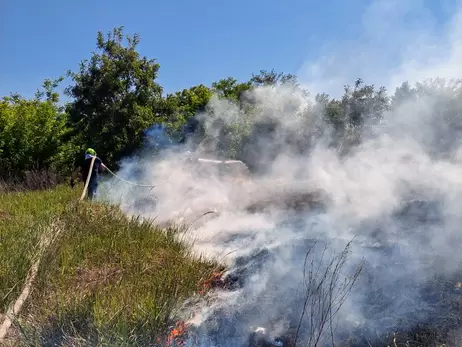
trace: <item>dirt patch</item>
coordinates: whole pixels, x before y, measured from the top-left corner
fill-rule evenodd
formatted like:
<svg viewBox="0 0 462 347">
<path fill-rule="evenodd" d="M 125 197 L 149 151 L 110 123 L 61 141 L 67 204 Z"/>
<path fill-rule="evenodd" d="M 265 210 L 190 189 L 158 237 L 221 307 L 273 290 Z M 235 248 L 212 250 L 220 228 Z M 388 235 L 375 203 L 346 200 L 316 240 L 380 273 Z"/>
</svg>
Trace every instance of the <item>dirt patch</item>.
<svg viewBox="0 0 462 347">
<path fill-rule="evenodd" d="M 11 218 L 12 216 L 12 214 L 8 212 L 2 211 L 0 209 L 0 221 L 2 220 L 6 220 Z"/>
<path fill-rule="evenodd" d="M 105 284 L 116 277 L 121 274 L 121 270 L 116 267 L 107 267 L 103 268 L 98 268 L 88 269 L 84 268 L 78 269 L 76 273 L 78 282 L 84 285 L 89 285 L 97 283 L 101 283 Z"/>
<path fill-rule="evenodd" d="M 116 282 L 121 279 L 122 274 L 122 270 L 115 266 L 113 267 L 91 268 L 81 268 L 77 270 L 74 278 L 72 282 L 72 286 L 78 290 L 83 291 L 90 291 L 101 285 L 105 285 Z"/>
</svg>

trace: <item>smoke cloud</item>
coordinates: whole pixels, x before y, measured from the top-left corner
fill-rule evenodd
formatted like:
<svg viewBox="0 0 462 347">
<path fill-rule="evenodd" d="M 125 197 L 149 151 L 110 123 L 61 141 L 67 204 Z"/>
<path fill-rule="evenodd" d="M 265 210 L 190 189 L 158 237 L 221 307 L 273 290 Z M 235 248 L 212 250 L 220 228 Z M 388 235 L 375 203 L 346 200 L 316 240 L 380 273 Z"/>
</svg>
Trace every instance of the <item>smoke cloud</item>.
<svg viewBox="0 0 462 347">
<path fill-rule="evenodd" d="M 383 113 L 383 121 L 346 155 L 329 146 L 333 132 L 320 107 L 313 102 L 315 92 L 339 93 L 341 87 L 357 78 L 393 89 L 406 81 L 414 83 L 429 77 L 460 78 L 462 12 L 458 7 L 444 31 L 436 30 L 436 20 L 422 1 L 390 1 L 373 1 L 363 15 L 364 34 L 355 42 L 326 48 L 326 56 L 303 67 L 301 75 L 310 82 L 303 83 L 312 95 L 307 95 L 290 86 L 258 87 L 245 96 L 255 105 L 251 120 L 238 105 L 214 97 L 205 112 L 197 117 L 203 122 L 209 140 L 196 148 L 188 144 L 165 149 L 153 156 L 150 146 L 137 157 L 124 162 L 118 174 L 123 177 L 157 185 L 152 191 L 120 184 L 110 180 L 104 182 L 105 198 L 120 203 L 126 212 L 157 218 L 158 222 L 183 221 L 191 226 L 188 232 L 196 251 L 225 262 L 237 282 L 235 291 L 216 292 L 212 305 L 204 306 L 194 321 L 201 346 L 248 346 L 248 333 L 258 327 L 265 327 L 275 337 L 294 330 L 305 339 L 315 335 L 316 328 L 309 320 L 300 322 L 307 293 L 307 269 L 312 269 L 311 285 L 321 283 L 323 273 L 337 279 L 338 293 L 346 293 L 348 286 L 342 287 L 343 276 L 352 276 L 358 264 L 364 264 L 363 270 L 336 318 L 336 340 L 356 335 L 358 344 L 420 323 L 439 322 L 437 317 L 444 309 L 433 294 L 435 285 L 446 288 L 448 281 L 456 281 L 462 260 L 460 227 L 462 220 L 462 176 L 460 131 L 444 117 L 449 107 L 456 116 L 461 91 L 459 83 L 440 83 L 437 89 L 421 83 L 418 96 L 405 95 L 391 110 Z M 249 167 L 258 162 L 263 169 L 249 179 L 222 178 L 218 173 L 217 165 L 204 163 L 192 169 L 187 159 L 195 156 L 212 160 L 220 145 L 219 140 L 221 127 L 231 124 L 244 130 L 262 122 L 271 122 L 274 131 L 255 135 L 255 140 L 245 153 Z M 329 261 L 353 239 L 347 260 L 334 277 L 329 270 Z M 301 151 L 291 141 L 300 130 L 308 131 L 309 151 Z M 302 211 L 289 205 L 298 199 L 306 205 Z M 311 308 L 319 301 L 319 292 L 309 304 Z M 445 6 L 456 10 L 456 4 L 446 2 Z M 331 337 L 328 333 L 324 342 L 329 345 Z"/>
<path fill-rule="evenodd" d="M 337 96 L 343 92 L 343 85 L 360 77 L 372 84 L 385 86 L 390 92 L 407 80 L 412 84 L 434 77 L 452 78 L 460 76 L 462 68 L 459 63 L 462 53 L 460 44 L 462 24 L 459 0 L 445 0 L 435 3 L 431 1 L 419 0 L 400 1 L 396 0 L 375 0 L 357 17 L 362 25 L 361 35 L 345 42 L 330 42 L 326 43 L 319 58 L 308 60 L 301 68 L 298 74 L 303 80 L 310 91 L 325 92 Z"/>
</svg>

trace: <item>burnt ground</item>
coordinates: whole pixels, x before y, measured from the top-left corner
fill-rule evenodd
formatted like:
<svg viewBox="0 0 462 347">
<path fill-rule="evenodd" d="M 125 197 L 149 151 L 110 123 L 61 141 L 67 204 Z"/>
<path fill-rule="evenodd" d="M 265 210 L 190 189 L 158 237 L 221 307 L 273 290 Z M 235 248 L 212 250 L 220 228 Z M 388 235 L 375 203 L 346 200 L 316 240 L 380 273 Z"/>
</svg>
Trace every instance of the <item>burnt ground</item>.
<svg viewBox="0 0 462 347">
<path fill-rule="evenodd" d="M 382 324 L 388 328 L 376 331 L 372 328 L 365 326 L 337 331 L 336 340 L 339 346 L 359 347 L 380 346 L 417 346 L 440 347 L 444 344 L 448 346 L 461 346 L 462 340 L 459 334 L 461 328 L 462 306 L 462 284 L 449 282 L 444 278 L 436 278 L 431 282 L 422 286 L 417 285 L 413 288 L 414 302 L 420 302 L 413 311 L 401 315 L 397 311 L 395 317 L 388 312 L 386 317 L 381 314 L 397 304 L 381 289 L 371 290 L 363 308 L 366 319 L 376 320 L 377 324 Z M 276 296 L 268 300 L 262 297 L 253 304 L 235 311 L 224 308 L 216 312 L 199 330 L 206 330 L 207 338 L 211 344 L 206 346 L 224 346 L 223 341 L 233 342 L 228 346 L 257 347 L 275 346 L 290 347 L 295 346 L 295 338 L 297 329 L 298 315 L 293 315 L 293 308 L 289 308 L 285 311 L 279 310 L 280 317 L 272 310 L 266 313 L 259 310 L 258 306 L 268 307 L 271 301 L 276 306 L 278 300 Z M 249 269 L 255 270 L 255 266 L 264 266 L 259 262 L 272 256 L 266 251 L 262 251 L 255 255 L 254 259 L 223 279 L 219 290 L 236 290 L 245 287 Z M 293 320 L 283 332 L 277 334 L 272 333 L 282 318 Z M 267 328 L 265 333 L 252 331 L 259 324 Z M 288 305 L 297 307 L 297 303 L 301 305 L 301 298 L 294 298 Z M 248 340 L 241 337 L 244 332 L 248 335 Z M 328 342 L 318 346 L 331 346 Z"/>
<path fill-rule="evenodd" d="M 353 347 L 374 346 L 420 346 L 425 347 L 462 346 L 461 318 L 462 314 L 462 271 L 452 271 L 446 274 L 439 274 L 436 270 L 445 262 L 432 253 L 427 259 L 419 258 L 402 245 L 391 242 L 382 236 L 392 217 L 396 239 L 402 236 L 398 233 L 406 232 L 405 238 L 423 245 L 429 240 L 426 231 L 442 222 L 437 202 L 418 200 L 409 200 L 393 216 L 364 224 L 359 231 L 376 245 L 364 244 L 355 248 L 367 254 L 361 275 L 356 283 L 352 295 L 353 309 L 363 315 L 364 322 L 357 324 L 340 324 L 336 332 L 337 345 Z M 237 259 L 232 270 L 222 281 L 218 290 L 241 290 L 238 302 L 219 308 L 194 332 L 202 342 L 201 347 L 217 346 L 250 347 L 279 346 L 287 347 L 294 346 L 297 327 L 300 320 L 300 311 L 305 299 L 297 290 L 301 278 L 294 270 L 300 270 L 302 260 L 296 258 L 316 240 L 310 238 L 298 239 L 297 245 L 290 245 L 293 256 L 290 260 L 294 268 L 286 273 L 275 271 L 274 266 L 281 254 L 287 254 L 287 250 L 262 248 L 247 256 Z M 312 199 L 312 195 L 301 194 L 296 203 L 288 197 L 250 205 L 249 211 L 261 212 L 275 204 L 295 207 L 296 212 L 315 213 L 323 209 L 322 199 Z M 258 282 L 258 274 L 265 274 L 265 285 L 256 293 L 254 289 Z M 417 272 L 408 271 L 402 272 L 403 268 L 412 269 L 412 262 L 419 263 Z M 254 331 L 258 327 L 265 327 L 265 333 Z M 304 321 L 301 330 L 305 329 L 309 322 Z M 328 342 L 317 346 L 331 346 Z M 462 268 L 452 263 L 453 269 Z M 300 347 L 313 344 L 299 343 Z M 302 330 L 299 336 L 306 337 Z"/>
<path fill-rule="evenodd" d="M 271 194 L 263 195 L 259 195 L 257 199 L 246 206 L 245 210 L 250 213 L 263 212 L 273 209 L 276 209 L 300 213 L 309 210 L 319 210 L 325 208 L 327 199 L 324 192 L 320 191 L 307 191 L 303 192 L 291 190 L 287 191 L 282 190 L 275 192 L 271 192 Z"/>
<path fill-rule="evenodd" d="M 407 200 L 391 215 L 378 220 L 365 221 L 357 230 L 359 237 L 354 250 L 355 254 L 365 255 L 364 267 L 350 297 L 354 305 L 351 309 L 361 314 L 365 321 L 340 325 L 336 332 L 338 346 L 362 347 L 367 346 L 416 346 L 441 347 L 444 342 L 448 346 L 462 346 L 461 313 L 462 273 L 462 266 L 451 262 L 448 254 L 433 254 L 431 235 L 443 231 L 441 202 L 419 198 Z M 256 194 L 249 194 L 253 200 L 244 202 L 244 209 L 250 213 L 269 213 L 280 210 L 287 217 L 285 222 L 301 232 L 295 244 L 283 246 L 279 249 L 259 248 L 247 256 L 236 259 L 234 266 L 216 290 L 240 291 L 238 301 L 216 310 L 193 334 L 202 340 L 201 347 L 221 346 L 225 347 L 278 346 L 288 347 L 293 345 L 304 297 L 298 293 L 303 265 L 303 256 L 314 240 L 310 230 L 311 238 L 303 234 L 307 229 L 307 220 L 313 215 L 323 214 L 328 208 L 329 202 L 324 192 L 313 190 L 305 191 L 276 187 L 272 190 L 262 189 Z M 275 265 L 283 253 L 286 261 L 291 266 L 286 273 L 279 271 Z M 260 274 L 264 274 L 263 288 L 256 294 Z M 252 333 L 258 327 L 265 327 L 266 335 Z M 456 236 L 451 242 L 458 244 L 462 243 L 462 239 Z M 452 271 L 443 271 L 449 265 Z M 315 235 L 322 237 L 322 232 Z M 306 324 L 301 328 L 306 330 Z"/>
</svg>

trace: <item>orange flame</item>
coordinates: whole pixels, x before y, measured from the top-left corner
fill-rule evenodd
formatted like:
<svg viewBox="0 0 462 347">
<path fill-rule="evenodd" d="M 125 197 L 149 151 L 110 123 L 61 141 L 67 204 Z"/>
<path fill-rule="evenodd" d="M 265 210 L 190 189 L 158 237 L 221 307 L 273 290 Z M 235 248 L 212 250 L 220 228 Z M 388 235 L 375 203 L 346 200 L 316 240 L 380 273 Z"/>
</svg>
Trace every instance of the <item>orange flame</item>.
<svg viewBox="0 0 462 347">
<path fill-rule="evenodd" d="M 189 324 L 182 320 L 178 320 L 175 324 L 173 328 L 170 332 L 167 339 L 167 346 L 183 346 L 186 342 L 188 331 Z M 205 295 L 205 293 L 214 287 L 218 286 L 224 288 L 225 284 L 222 278 L 224 272 L 214 271 L 209 278 L 202 282 L 200 292 L 199 290 L 200 295 Z M 194 316 L 197 314 L 195 312 Z"/>
<path fill-rule="evenodd" d="M 184 339 L 187 327 L 187 324 L 182 320 L 180 320 L 176 322 L 175 326 L 171 332 L 170 333 L 167 339 L 167 345 L 169 346 L 173 346 L 175 342 L 175 346 L 181 346 L 185 343 Z"/>
<path fill-rule="evenodd" d="M 212 288 L 212 286 L 217 286 L 224 287 L 224 282 L 222 278 L 223 274 L 223 272 L 216 271 L 211 274 L 211 275 L 202 285 L 202 289 L 199 291 L 200 295 L 204 295 L 208 290 Z"/>
</svg>

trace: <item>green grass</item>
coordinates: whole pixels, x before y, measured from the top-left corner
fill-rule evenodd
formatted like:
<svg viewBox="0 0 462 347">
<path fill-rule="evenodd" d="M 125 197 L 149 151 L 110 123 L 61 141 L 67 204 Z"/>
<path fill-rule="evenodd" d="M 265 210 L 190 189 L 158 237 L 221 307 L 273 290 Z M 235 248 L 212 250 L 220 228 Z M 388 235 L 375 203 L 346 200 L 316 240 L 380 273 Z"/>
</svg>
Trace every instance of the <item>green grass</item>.
<svg viewBox="0 0 462 347">
<path fill-rule="evenodd" d="M 0 194 L 0 312 L 5 312 L 6 308 L 10 301 L 18 295 L 31 265 L 31 260 L 38 249 L 37 245 L 41 234 L 49 225 L 53 217 L 63 211 L 66 205 L 77 198 L 75 192 L 65 186 L 54 190 L 23 193 Z"/>
<path fill-rule="evenodd" d="M 1 220 L 2 244 L 2 259 L 8 263 L 8 270 L 0 272 L 1 294 L 7 298 L 2 301 L 3 308 L 18 295 L 28 270 L 34 250 L 42 232 L 53 223 L 55 231 L 59 229 L 59 235 L 43 256 L 33 291 L 26 304 L 21 322 L 22 341 L 42 345 L 61 345 L 66 341 L 72 340 L 75 345 L 102 345 L 145 346 L 166 335 L 172 316 L 186 298 L 196 294 L 202 289 L 201 285 L 218 266 L 215 262 L 191 254 L 191 246 L 182 242 L 183 231 L 177 228 L 160 229 L 152 222 L 124 215 L 117 207 L 87 202 L 76 203 L 80 189 L 73 190 L 61 187 L 52 191 L 12 194 L 0 197 L 0 210 L 8 214 Z"/>
</svg>

